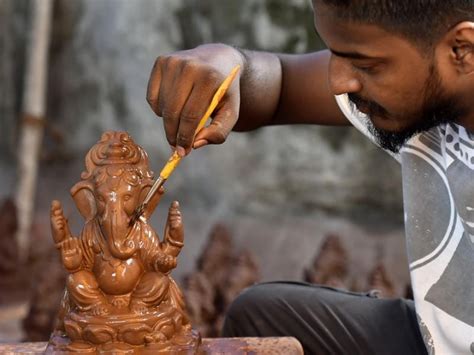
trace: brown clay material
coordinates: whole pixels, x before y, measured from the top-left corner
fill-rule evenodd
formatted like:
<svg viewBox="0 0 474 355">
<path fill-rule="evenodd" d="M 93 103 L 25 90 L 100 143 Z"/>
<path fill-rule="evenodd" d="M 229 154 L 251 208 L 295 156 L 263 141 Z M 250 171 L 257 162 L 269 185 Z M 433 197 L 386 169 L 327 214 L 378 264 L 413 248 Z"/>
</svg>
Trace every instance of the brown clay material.
<svg viewBox="0 0 474 355">
<path fill-rule="evenodd" d="M 348 272 L 348 263 L 347 265 L 348 256 L 347 252 L 342 243 L 337 235 L 331 234 L 326 237 L 326 238 L 314 260 L 312 267 L 308 270 L 305 271 L 305 281 L 316 284 L 320 284 L 340 288 L 347 288 L 346 283 L 346 279 Z"/>
<path fill-rule="evenodd" d="M 193 324 L 203 337 L 214 337 L 219 336 L 223 323 L 225 312 L 237 295 L 245 288 L 259 281 L 259 269 L 254 256 L 249 250 L 240 250 L 236 251 L 232 241 L 232 237 L 228 228 L 222 224 L 216 224 L 211 232 L 209 238 L 197 263 L 197 271 L 191 273 L 185 277 L 183 287 L 188 313 Z"/>
<path fill-rule="evenodd" d="M 374 268 L 369 275 L 368 279 L 369 289 L 376 290 L 380 292 L 380 297 L 387 298 L 392 298 L 399 297 L 396 291 L 394 283 L 388 274 L 384 265 L 382 262 L 379 262 Z"/>
<path fill-rule="evenodd" d="M 105 132 L 98 143 L 91 148 L 85 159 L 86 171 L 82 173 L 81 179 L 71 190 L 72 197 L 85 220 L 84 228 L 78 237 L 73 237 L 59 201 L 53 201 L 51 208 L 51 224 L 53 240 L 61 255 L 62 263 L 68 273 L 65 292 L 61 305 L 58 326 L 51 338 L 48 352 L 70 352 L 89 353 L 100 352 L 123 353 L 192 353 L 199 343 L 199 335 L 193 331 L 185 313 L 182 293 L 169 274 L 177 265 L 177 257 L 184 244 L 184 234 L 182 218 L 178 203 L 174 202 L 170 205 L 163 242 L 149 224 L 147 219 L 157 205 L 165 190 L 160 189 L 141 218 L 130 227 L 129 222 L 135 210 L 153 184 L 153 174 L 148 167 L 148 158 L 144 150 L 134 142 L 126 132 Z"/>
</svg>

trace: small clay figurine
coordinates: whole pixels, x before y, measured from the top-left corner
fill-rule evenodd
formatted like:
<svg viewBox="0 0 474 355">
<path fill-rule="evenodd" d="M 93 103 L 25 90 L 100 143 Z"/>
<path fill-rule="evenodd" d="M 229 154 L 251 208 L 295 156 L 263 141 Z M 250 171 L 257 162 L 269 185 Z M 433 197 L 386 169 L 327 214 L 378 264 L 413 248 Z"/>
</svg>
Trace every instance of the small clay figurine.
<svg viewBox="0 0 474 355">
<path fill-rule="evenodd" d="M 152 353 L 167 352 L 178 353 L 196 348 L 200 337 L 192 330 L 185 312 L 182 293 L 169 274 L 177 264 L 177 257 L 183 245 L 184 234 L 182 219 L 178 202 L 173 202 L 170 207 L 163 240 L 162 242 L 149 224 L 147 219 L 157 205 L 165 190 L 159 190 L 140 219 L 130 226 L 130 220 L 135 210 L 153 184 L 153 174 L 148 167 L 148 158 L 144 150 L 134 142 L 126 132 L 105 132 L 98 143 L 91 148 L 85 159 L 86 171 L 82 173 L 81 180 L 71 190 L 71 194 L 81 214 L 85 219 L 85 225 L 79 237 L 74 237 L 69 228 L 60 203 L 54 200 L 51 209 L 51 223 L 53 239 L 61 255 L 63 265 L 69 273 L 58 326 L 50 341 L 49 351 L 101 352 Z"/>
<path fill-rule="evenodd" d="M 368 281 L 369 289 L 376 290 L 380 293 L 379 297 L 384 298 L 394 298 L 398 297 L 398 296 L 394 282 L 391 278 L 386 269 L 383 262 L 379 261 L 374 268 L 370 273 L 368 277 Z"/>
<path fill-rule="evenodd" d="M 259 278 L 259 269 L 254 256 L 250 250 L 235 250 L 230 230 L 224 225 L 219 223 L 213 227 L 197 263 L 197 270 L 185 277 L 183 288 L 189 315 L 194 325 L 199 331 L 202 336 L 211 338 L 219 336 L 223 323 L 225 314 L 231 303 L 242 290 L 257 282 Z"/>
<path fill-rule="evenodd" d="M 320 284 L 340 288 L 347 289 L 346 283 L 346 279 L 348 272 L 348 256 L 347 252 L 338 236 L 333 234 L 327 236 L 313 262 L 313 264 L 310 269 L 305 270 L 305 281 L 316 284 Z"/>
</svg>

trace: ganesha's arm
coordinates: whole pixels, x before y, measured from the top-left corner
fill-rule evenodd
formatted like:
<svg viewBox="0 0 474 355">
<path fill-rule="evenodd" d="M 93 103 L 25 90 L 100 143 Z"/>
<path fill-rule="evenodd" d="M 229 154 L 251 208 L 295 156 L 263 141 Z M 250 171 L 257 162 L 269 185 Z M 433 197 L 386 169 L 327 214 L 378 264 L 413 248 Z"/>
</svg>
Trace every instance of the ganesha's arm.
<svg viewBox="0 0 474 355">
<path fill-rule="evenodd" d="M 73 237 L 69 227 L 67 219 L 66 219 L 60 202 L 56 200 L 51 203 L 50 215 L 52 236 L 55 243 L 56 248 L 60 250 L 62 262 L 66 270 L 71 273 L 77 271 L 80 267 L 82 259 L 82 252 L 79 239 Z"/>
<path fill-rule="evenodd" d="M 163 249 L 164 253 L 172 256 L 177 257 L 181 250 L 184 245 L 184 230 L 181 213 L 179 209 L 179 203 L 175 200 L 171 205 L 169 209 L 168 219 L 165 230 L 165 235 L 163 243 Z"/>
<path fill-rule="evenodd" d="M 50 210 L 50 214 L 51 230 L 53 239 L 56 247 L 60 249 L 64 241 L 72 237 L 68 222 L 64 214 L 61 204 L 58 200 L 53 200 L 51 206 Z"/>
<path fill-rule="evenodd" d="M 76 238 L 71 235 L 61 243 L 60 242 L 57 248 L 61 250 L 61 254 L 64 266 L 68 272 L 73 273 L 82 270 L 92 270 L 94 261 L 93 240 L 93 234 L 91 234 L 91 226 L 86 224 L 80 236 Z"/>
<path fill-rule="evenodd" d="M 147 234 L 153 237 L 142 240 L 144 246 L 141 250 L 142 261 L 144 260 L 149 269 L 157 271 L 164 273 L 169 273 L 172 269 L 176 267 L 177 263 L 177 259 L 175 256 L 166 254 L 164 250 L 165 246 L 164 243 L 160 243 L 159 238 L 156 234 L 151 228 L 147 228 Z"/>
<path fill-rule="evenodd" d="M 66 270 L 70 273 L 76 272 L 80 270 L 83 258 L 83 254 L 81 246 L 81 240 L 72 236 L 65 239 L 61 242 L 57 244 L 57 248 L 60 250 L 61 254 L 62 262 Z"/>
<path fill-rule="evenodd" d="M 93 251 L 94 243 L 93 236 L 89 233 L 84 233 L 86 229 L 86 227 L 81 236 L 81 246 L 83 251 L 82 268 L 83 269 L 90 271 L 93 269 L 94 263 L 94 249 Z"/>
<path fill-rule="evenodd" d="M 141 239 L 142 246 L 140 249 L 140 254 L 141 258 L 145 263 L 149 269 L 153 269 L 155 267 L 155 263 L 156 259 L 159 255 L 163 253 L 159 240 L 159 238 L 153 229 L 150 226 L 146 225 L 143 228 L 148 237 L 144 238 L 143 236 Z"/>
</svg>

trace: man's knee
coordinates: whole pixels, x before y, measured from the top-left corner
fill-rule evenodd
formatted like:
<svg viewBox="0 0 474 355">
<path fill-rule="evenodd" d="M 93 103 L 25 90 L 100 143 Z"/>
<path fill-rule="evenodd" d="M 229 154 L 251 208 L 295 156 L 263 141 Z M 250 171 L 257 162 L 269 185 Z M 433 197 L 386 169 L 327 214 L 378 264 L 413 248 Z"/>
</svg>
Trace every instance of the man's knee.
<svg viewBox="0 0 474 355">
<path fill-rule="evenodd" d="M 303 305 L 300 299 L 301 295 L 309 291 L 317 298 L 317 295 L 313 294 L 319 290 L 300 283 L 284 282 L 273 282 L 269 283 L 264 283 L 253 286 L 243 291 L 235 300 L 228 309 L 225 320 L 223 332 L 223 336 L 274 336 L 281 333 L 281 323 L 288 323 L 288 316 L 290 318 L 299 312 L 306 311 L 308 305 Z"/>
<path fill-rule="evenodd" d="M 333 307 L 339 297 L 345 295 L 345 293 L 318 286 L 296 282 L 271 282 L 255 285 L 245 290 L 236 298 L 227 311 L 224 332 L 232 328 L 239 330 L 245 328 L 265 329 L 267 330 L 272 327 L 277 327 L 298 315 L 300 321 L 309 316 L 319 319 L 323 319 L 327 314 L 327 309 Z M 311 309 L 311 315 L 308 314 L 308 309 Z"/>
<path fill-rule="evenodd" d="M 232 317 L 230 318 L 236 319 L 245 314 L 249 312 L 252 312 L 257 309 L 261 311 L 266 307 L 270 307 L 273 302 L 269 302 L 271 298 L 275 296 L 273 289 L 275 288 L 273 284 L 259 284 L 250 287 L 241 292 L 232 303 L 229 308 L 227 312 L 227 317 Z"/>
<path fill-rule="evenodd" d="M 267 313 L 266 307 L 269 305 L 268 301 L 272 294 L 273 285 L 269 284 L 259 284 L 246 289 L 235 299 L 227 310 L 223 329 L 222 330 L 222 335 L 226 337 L 249 336 L 260 336 L 260 330 L 255 327 L 256 325 L 261 323 L 262 318 L 262 313 Z"/>
</svg>

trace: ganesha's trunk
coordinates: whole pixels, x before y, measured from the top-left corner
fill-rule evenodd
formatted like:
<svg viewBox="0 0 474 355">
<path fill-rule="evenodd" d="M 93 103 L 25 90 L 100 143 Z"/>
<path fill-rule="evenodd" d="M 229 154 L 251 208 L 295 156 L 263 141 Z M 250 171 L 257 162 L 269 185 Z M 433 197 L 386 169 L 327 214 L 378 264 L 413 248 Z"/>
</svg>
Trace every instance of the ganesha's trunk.
<svg viewBox="0 0 474 355">
<path fill-rule="evenodd" d="M 128 238 L 130 230 L 127 223 L 124 222 L 125 218 L 119 218 L 118 213 L 116 212 L 112 212 L 110 217 L 103 221 L 103 224 L 102 224 L 109 248 L 110 251 L 113 257 L 120 259 L 128 259 L 134 254 L 136 250 L 136 246 L 134 242 Z"/>
</svg>

